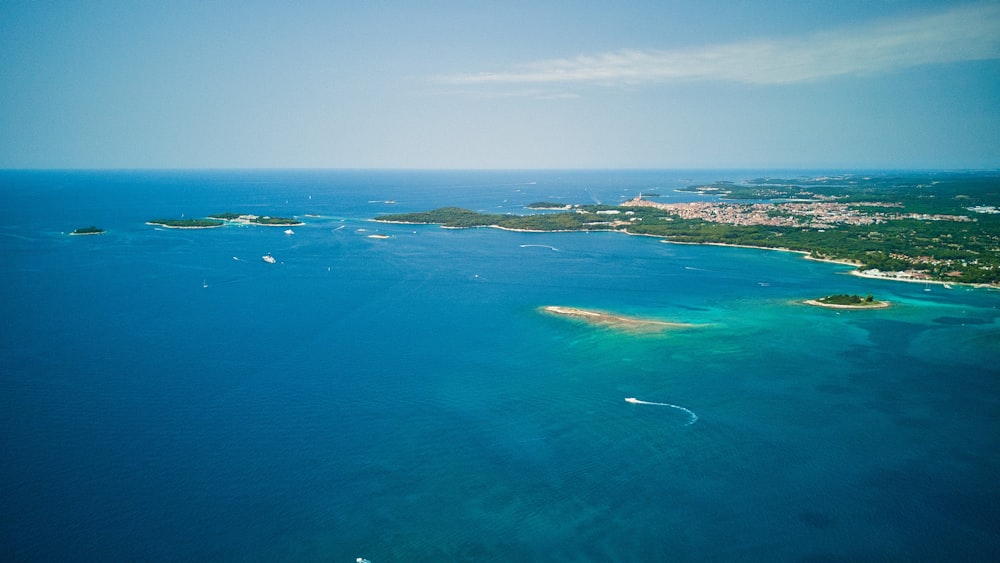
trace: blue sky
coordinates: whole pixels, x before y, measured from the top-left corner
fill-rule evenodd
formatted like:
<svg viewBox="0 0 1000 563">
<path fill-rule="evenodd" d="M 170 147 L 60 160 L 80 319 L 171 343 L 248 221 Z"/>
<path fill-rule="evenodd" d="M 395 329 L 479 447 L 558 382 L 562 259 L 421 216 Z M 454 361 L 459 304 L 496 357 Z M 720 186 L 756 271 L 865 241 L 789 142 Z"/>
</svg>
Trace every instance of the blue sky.
<svg viewBox="0 0 1000 563">
<path fill-rule="evenodd" d="M 330 2 L 94 1 L 0 1 L 0 168 L 302 168 L 1000 168 L 1000 2 L 869 0 L 577 2 L 334 1 Z"/>
</svg>

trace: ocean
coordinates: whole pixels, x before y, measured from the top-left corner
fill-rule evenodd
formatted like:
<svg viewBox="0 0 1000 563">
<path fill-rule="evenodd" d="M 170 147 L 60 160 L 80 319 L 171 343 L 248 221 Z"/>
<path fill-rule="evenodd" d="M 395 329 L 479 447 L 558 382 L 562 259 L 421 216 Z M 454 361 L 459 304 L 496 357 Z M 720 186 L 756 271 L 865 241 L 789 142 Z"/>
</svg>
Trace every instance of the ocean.
<svg viewBox="0 0 1000 563">
<path fill-rule="evenodd" d="M 530 202 L 614 203 L 656 190 L 666 202 L 706 198 L 672 190 L 691 183 L 759 177 L 761 171 L 5 171 L 1 172 L 0 355 L 0 558 L 9 561 L 425 561 L 879 561 L 996 560 L 1000 552 L 1000 293 L 994 290 L 894 282 L 846 275 L 850 268 L 779 251 L 674 244 L 615 233 L 534 233 L 371 222 L 376 215 L 454 205 L 487 212 L 525 213 Z M 306 224 L 292 229 L 252 226 L 180 231 L 145 224 L 150 218 L 195 218 L 226 211 L 302 218 Z M 550 304 L 696 325 L 657 333 L 637 334 L 543 313 Z M 800 304 L 830 293 L 872 294 L 893 304 L 887 310 L 841 311 Z M 68 236 L 70 230 L 91 225 L 107 230 L 100 236 Z"/>
</svg>

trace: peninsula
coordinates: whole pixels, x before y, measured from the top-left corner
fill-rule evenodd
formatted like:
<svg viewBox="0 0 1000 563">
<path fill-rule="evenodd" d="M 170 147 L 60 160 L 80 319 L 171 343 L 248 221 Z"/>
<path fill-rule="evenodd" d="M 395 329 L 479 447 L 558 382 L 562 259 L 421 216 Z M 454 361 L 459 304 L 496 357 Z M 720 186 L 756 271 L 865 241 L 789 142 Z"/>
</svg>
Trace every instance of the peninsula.
<svg viewBox="0 0 1000 563">
<path fill-rule="evenodd" d="M 638 235 L 655 236 L 672 243 L 718 244 L 803 252 L 810 258 L 854 265 L 862 275 L 895 280 L 961 283 L 1000 287 L 1000 177 L 1000 173 L 913 173 L 904 175 L 838 176 L 791 179 L 764 178 L 679 189 L 704 195 L 705 200 L 672 203 L 654 202 L 641 195 L 615 205 L 573 205 L 569 210 L 521 215 L 481 213 L 452 206 L 425 212 L 378 216 L 375 221 L 434 224 L 452 228 L 491 227 L 523 231 L 616 231 Z"/>
</svg>

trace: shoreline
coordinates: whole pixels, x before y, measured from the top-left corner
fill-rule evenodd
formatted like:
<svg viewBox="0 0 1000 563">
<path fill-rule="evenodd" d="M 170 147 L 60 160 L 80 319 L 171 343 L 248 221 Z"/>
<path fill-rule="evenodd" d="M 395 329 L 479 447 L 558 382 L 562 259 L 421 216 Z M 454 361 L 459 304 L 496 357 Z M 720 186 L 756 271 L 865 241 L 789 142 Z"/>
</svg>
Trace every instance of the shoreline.
<svg viewBox="0 0 1000 563">
<path fill-rule="evenodd" d="M 922 284 L 932 284 L 946 286 L 962 286 L 979 289 L 1000 289 L 1000 286 L 988 284 L 976 284 L 964 282 L 927 279 L 921 279 L 903 276 L 899 276 L 900 272 L 881 272 L 877 274 L 872 273 L 858 269 L 848 272 L 851 275 L 869 279 L 892 281 Z M 950 287 L 945 289 L 951 289 Z"/>
<path fill-rule="evenodd" d="M 564 229 L 554 230 L 520 229 L 504 227 L 497 225 L 484 225 L 465 227 L 459 227 L 447 226 L 436 223 L 408 222 L 404 221 L 389 221 L 370 219 L 374 222 L 392 224 L 435 225 L 444 229 L 495 228 L 499 230 L 514 232 L 537 233 L 600 232 L 619 232 L 632 236 L 642 236 L 660 238 L 662 243 L 666 244 L 715 246 L 786 252 L 801 254 L 803 259 L 851 267 L 855 268 L 849 274 L 870 279 L 916 283 L 931 283 L 943 285 L 956 285 L 979 289 L 1000 289 L 1000 285 L 978 284 L 955 281 L 913 279 L 894 276 L 895 272 L 888 272 L 884 275 L 869 274 L 859 269 L 863 265 L 851 260 L 827 258 L 818 258 L 811 255 L 811 251 L 797 250 L 784 247 L 768 247 L 756 245 L 743 245 L 728 243 L 675 241 L 664 238 L 659 235 L 640 233 L 632 233 L 625 229 Z"/>
</svg>

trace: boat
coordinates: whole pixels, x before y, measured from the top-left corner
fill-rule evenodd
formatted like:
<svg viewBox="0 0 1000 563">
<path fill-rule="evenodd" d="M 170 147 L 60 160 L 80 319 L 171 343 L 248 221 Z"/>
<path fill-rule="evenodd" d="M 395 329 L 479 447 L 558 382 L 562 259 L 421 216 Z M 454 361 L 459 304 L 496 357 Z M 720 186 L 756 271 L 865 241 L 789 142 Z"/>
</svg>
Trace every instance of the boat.
<svg viewBox="0 0 1000 563">
<path fill-rule="evenodd" d="M 270 264 L 274 264 L 276 263 L 276 259 L 269 253 L 262 257 L 262 259 L 266 262 Z"/>
<path fill-rule="evenodd" d="M 291 229 L 286 229 L 283 234 L 290 235 L 294 234 L 294 231 Z"/>
</svg>

